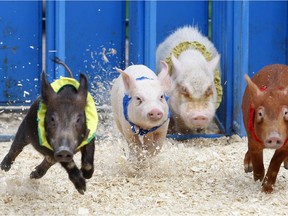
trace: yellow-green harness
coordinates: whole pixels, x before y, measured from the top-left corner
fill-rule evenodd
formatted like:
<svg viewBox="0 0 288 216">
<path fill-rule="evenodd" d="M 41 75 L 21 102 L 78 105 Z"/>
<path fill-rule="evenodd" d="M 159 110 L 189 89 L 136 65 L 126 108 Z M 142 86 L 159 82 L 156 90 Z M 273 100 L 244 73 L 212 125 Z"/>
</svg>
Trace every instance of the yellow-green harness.
<svg viewBox="0 0 288 216">
<path fill-rule="evenodd" d="M 96 131 L 98 123 L 98 117 L 96 107 L 93 98 L 89 92 L 88 91 L 87 98 L 87 104 L 85 108 L 86 121 L 87 127 L 89 130 L 89 134 L 87 138 L 88 139 L 83 140 L 81 144 L 77 147 L 77 151 L 79 149 L 90 142 L 96 135 Z M 45 131 L 44 123 L 46 111 L 47 111 L 46 105 L 42 102 L 40 102 L 37 114 L 38 128 L 38 132 L 40 145 L 44 146 L 53 151 L 52 147 L 48 142 L 46 138 Z M 72 78 L 62 77 L 50 84 L 56 93 L 64 86 L 67 85 L 71 85 L 78 89 L 80 85 L 78 81 Z"/>
<path fill-rule="evenodd" d="M 177 58 L 179 57 L 182 52 L 190 48 L 191 48 L 195 49 L 201 52 L 207 61 L 211 61 L 212 59 L 212 54 L 207 50 L 205 46 L 200 43 L 196 41 L 190 42 L 192 41 L 186 41 L 179 44 L 175 47 L 174 48 L 170 54 L 166 59 L 166 63 L 168 64 L 169 69 L 169 73 L 171 76 L 172 72 L 172 62 L 171 58 L 172 54 Z M 218 108 L 219 107 L 222 100 L 222 96 L 223 92 L 221 82 L 221 78 L 219 69 L 216 69 L 214 79 L 214 81 L 217 93 L 217 99 L 216 108 Z"/>
</svg>

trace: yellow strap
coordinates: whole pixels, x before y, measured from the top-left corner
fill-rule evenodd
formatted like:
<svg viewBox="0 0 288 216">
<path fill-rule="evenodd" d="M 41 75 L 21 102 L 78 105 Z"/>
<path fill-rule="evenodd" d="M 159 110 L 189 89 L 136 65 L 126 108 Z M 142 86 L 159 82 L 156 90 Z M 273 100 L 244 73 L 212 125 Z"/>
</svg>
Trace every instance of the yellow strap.
<svg viewBox="0 0 288 216">
<path fill-rule="evenodd" d="M 182 52 L 190 48 L 196 49 L 197 50 L 201 52 L 207 61 L 211 61 L 212 59 L 212 54 L 208 51 L 204 45 L 196 41 L 190 42 L 192 41 L 186 41 L 179 44 L 175 47 L 174 48 L 170 54 L 166 59 L 166 63 L 168 64 L 169 72 L 170 76 L 172 73 L 172 62 L 171 58 L 172 54 L 177 58 L 179 57 Z M 221 81 L 221 77 L 219 69 L 216 69 L 215 74 L 214 81 L 217 93 L 217 97 L 216 108 L 218 108 L 219 107 L 222 100 L 223 91 L 222 88 Z"/>
<path fill-rule="evenodd" d="M 89 92 L 88 91 L 87 98 L 87 104 L 85 108 L 86 121 L 87 127 L 90 131 L 87 139 L 83 140 L 81 144 L 77 147 L 77 151 L 79 149 L 90 142 L 96 135 L 96 131 L 98 123 L 98 116 L 96 107 L 93 98 Z M 46 111 L 47 111 L 46 105 L 44 103 L 40 102 L 37 114 L 38 128 L 39 141 L 42 146 L 44 146 L 53 151 L 52 147 L 48 142 L 46 138 L 45 131 L 44 123 Z M 67 85 L 71 85 L 78 89 L 80 85 L 78 81 L 72 78 L 62 77 L 50 84 L 56 93 L 64 86 Z"/>
</svg>

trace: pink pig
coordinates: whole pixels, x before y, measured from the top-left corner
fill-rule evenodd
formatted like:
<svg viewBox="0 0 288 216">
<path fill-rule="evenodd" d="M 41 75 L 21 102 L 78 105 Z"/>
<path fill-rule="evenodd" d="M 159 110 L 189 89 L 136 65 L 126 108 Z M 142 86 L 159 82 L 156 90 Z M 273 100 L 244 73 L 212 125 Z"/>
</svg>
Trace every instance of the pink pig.
<svg viewBox="0 0 288 216">
<path fill-rule="evenodd" d="M 169 89 L 171 84 L 169 75 L 168 74 L 168 65 L 163 61 L 163 68 L 158 76 L 151 70 L 147 67 L 143 65 L 133 65 L 128 67 L 124 71 L 120 69 L 116 69 L 121 75 L 116 80 L 111 91 L 111 101 L 113 114 L 118 128 L 125 138 L 128 144 L 130 152 L 130 156 L 133 156 L 140 160 L 144 159 L 146 155 L 151 156 L 156 155 L 161 149 L 166 137 L 169 121 L 169 110 L 166 93 Z"/>
</svg>

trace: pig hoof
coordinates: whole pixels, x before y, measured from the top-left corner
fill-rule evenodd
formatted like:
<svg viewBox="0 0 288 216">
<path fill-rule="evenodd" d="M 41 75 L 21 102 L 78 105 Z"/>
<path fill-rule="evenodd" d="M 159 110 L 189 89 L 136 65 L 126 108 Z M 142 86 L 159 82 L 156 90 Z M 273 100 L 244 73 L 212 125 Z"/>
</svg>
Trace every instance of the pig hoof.
<svg viewBox="0 0 288 216">
<path fill-rule="evenodd" d="M 245 173 L 252 172 L 253 171 L 253 167 L 251 166 L 245 166 L 244 171 L 245 169 Z"/>
<path fill-rule="evenodd" d="M 1 164 L 1 170 L 7 171 L 6 172 L 10 170 L 12 163 L 8 163 L 4 161 L 6 160 L 4 159 Z"/>
<path fill-rule="evenodd" d="M 260 174 L 254 173 L 254 181 L 260 180 L 261 181 L 262 181 L 264 177 L 264 173 L 262 174 L 261 172 Z"/>
<path fill-rule="evenodd" d="M 86 190 L 86 180 L 82 177 L 80 178 L 75 182 L 74 183 L 75 187 L 79 193 L 83 195 Z"/>
<path fill-rule="evenodd" d="M 273 188 L 272 185 L 268 184 L 264 184 L 262 187 L 262 192 L 267 193 L 265 194 L 269 194 L 273 192 Z"/>
<path fill-rule="evenodd" d="M 78 186 L 80 185 L 76 186 L 77 191 L 81 194 L 84 195 L 84 193 L 86 190 L 86 182 L 84 185 Z"/>
<path fill-rule="evenodd" d="M 12 165 L 7 165 L 1 164 L 1 170 L 7 171 L 6 172 L 10 170 L 11 166 Z"/>
<path fill-rule="evenodd" d="M 90 179 L 92 177 L 94 170 L 94 169 L 87 170 L 83 168 L 81 168 L 81 170 L 82 174 L 85 179 Z"/>
<path fill-rule="evenodd" d="M 38 179 L 44 176 L 46 172 L 42 172 L 41 170 L 34 170 L 36 171 L 32 171 L 30 175 L 30 178 L 33 179 Z"/>
<path fill-rule="evenodd" d="M 254 171 L 253 170 L 253 165 L 250 159 L 248 154 L 246 154 L 244 160 L 244 169 L 246 173 Z"/>
<path fill-rule="evenodd" d="M 83 195 L 84 195 L 85 190 L 80 190 L 79 188 L 78 192 Z"/>
<path fill-rule="evenodd" d="M 284 168 L 287 169 L 288 169 L 288 160 L 285 160 L 284 163 Z"/>
</svg>

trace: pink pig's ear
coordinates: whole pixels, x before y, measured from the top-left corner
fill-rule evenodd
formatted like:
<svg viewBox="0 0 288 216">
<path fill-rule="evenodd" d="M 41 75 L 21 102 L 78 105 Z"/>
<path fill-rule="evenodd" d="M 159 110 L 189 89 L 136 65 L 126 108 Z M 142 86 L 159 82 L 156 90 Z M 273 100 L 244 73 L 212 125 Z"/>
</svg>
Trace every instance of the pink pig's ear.
<svg viewBox="0 0 288 216">
<path fill-rule="evenodd" d="M 261 96 L 262 93 L 258 87 L 250 78 L 246 73 L 244 76 L 244 77 L 247 83 L 247 87 L 249 90 L 251 95 L 251 99 L 252 101 L 256 98 L 260 96 Z"/>
<path fill-rule="evenodd" d="M 126 92 L 130 92 L 131 90 L 135 88 L 135 80 L 129 76 L 126 72 L 118 68 L 115 69 L 121 74 L 124 85 Z"/>
<path fill-rule="evenodd" d="M 172 64 L 174 69 L 175 69 L 173 72 L 172 76 L 178 76 L 179 74 L 180 72 L 181 74 L 182 68 L 181 63 L 179 61 L 172 53 L 171 58 Z"/>
<path fill-rule="evenodd" d="M 169 73 L 169 68 L 166 62 L 165 61 L 161 61 L 162 67 L 162 68 L 159 74 L 158 73 L 158 78 L 161 84 L 164 88 L 164 91 L 167 91 L 171 89 L 172 84 L 171 79 Z"/>
<path fill-rule="evenodd" d="M 284 94 L 288 95 L 288 86 L 283 90 Z"/>
</svg>

